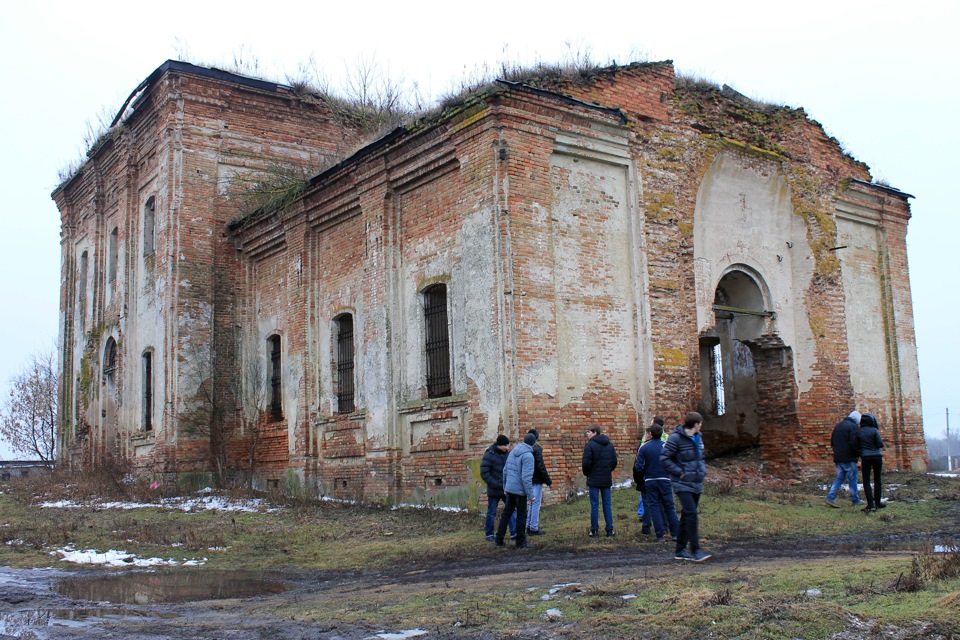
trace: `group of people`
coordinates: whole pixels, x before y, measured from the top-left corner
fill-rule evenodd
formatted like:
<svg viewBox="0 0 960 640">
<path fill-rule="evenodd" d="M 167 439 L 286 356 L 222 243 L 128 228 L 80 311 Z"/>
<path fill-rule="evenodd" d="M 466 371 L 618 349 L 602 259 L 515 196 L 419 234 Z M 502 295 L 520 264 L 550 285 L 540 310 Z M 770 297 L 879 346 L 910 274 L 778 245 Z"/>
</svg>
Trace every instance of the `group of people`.
<svg viewBox="0 0 960 640">
<path fill-rule="evenodd" d="M 882 451 L 884 447 L 875 416 L 869 413 L 862 414 L 853 410 L 849 415 L 838 423 L 833 429 L 831 440 L 837 475 L 827 493 L 826 502 L 830 507 L 841 508 L 835 499 L 845 479 L 848 485 L 853 506 L 861 505 L 857 482 L 857 473 L 858 459 L 862 470 L 864 490 L 867 505 L 863 512 L 871 513 L 885 507 L 881 500 Z"/>
<path fill-rule="evenodd" d="M 642 520 L 642 533 L 649 534 L 652 526 L 658 541 L 665 541 L 667 530 L 676 543 L 675 559 L 702 562 L 712 557 L 700 548 L 698 529 L 698 506 L 706 470 L 700 433 L 703 420 L 699 413 L 689 412 L 669 436 L 664 438 L 664 419 L 657 417 L 646 430 L 634 464 L 634 475 L 641 498 L 638 514 Z M 543 534 L 539 521 L 543 487 L 553 484 L 546 468 L 537 430 L 532 428 L 521 443 L 510 449 L 510 440 L 502 433 L 485 452 L 480 466 L 481 476 L 487 486 L 488 506 L 485 524 L 486 538 L 503 547 L 508 529 L 517 549 L 533 547 L 527 537 Z M 602 507 L 606 537 L 616 536 L 612 511 L 611 493 L 614 472 L 618 465 L 617 451 L 610 439 L 597 424 L 586 427 L 582 466 L 591 502 L 589 537 L 599 537 L 599 515 Z M 674 492 L 681 503 L 681 514 L 678 519 L 674 505 Z M 497 525 L 495 517 L 501 501 L 505 507 Z"/>
<path fill-rule="evenodd" d="M 667 542 L 667 532 L 676 544 L 675 559 L 702 562 L 713 556 L 700 548 L 698 511 L 706 470 L 701 432 L 703 418 L 698 412 L 687 412 L 683 422 L 667 434 L 664 429 L 665 421 L 657 415 L 645 430 L 635 461 L 633 472 L 636 487 L 640 494 L 638 510 L 642 534 L 654 533 L 656 542 Z M 485 524 L 486 538 L 503 547 L 508 529 L 517 549 L 533 547 L 527 537 L 544 534 L 539 522 L 544 485 L 550 486 L 552 482 L 545 465 L 537 429 L 530 429 L 521 442 L 511 449 L 508 437 L 501 434 L 486 451 L 481 462 L 481 476 L 487 487 L 488 505 Z M 881 501 L 882 441 L 875 416 L 853 411 L 834 427 L 831 440 L 837 475 L 826 496 L 826 504 L 837 508 L 836 495 L 845 480 L 849 486 L 852 504 L 861 504 L 857 482 L 858 459 L 862 470 L 867 505 L 864 511 L 870 513 L 885 506 Z M 587 440 L 583 450 L 582 465 L 590 500 L 590 537 L 599 537 L 599 515 L 602 508 L 607 538 L 615 536 L 611 497 L 613 474 L 618 465 L 617 451 L 609 438 L 598 425 L 589 425 L 585 433 Z M 502 501 L 504 508 L 498 526 L 495 517 Z M 675 511 L 675 495 L 680 504 L 680 517 Z"/>
</svg>

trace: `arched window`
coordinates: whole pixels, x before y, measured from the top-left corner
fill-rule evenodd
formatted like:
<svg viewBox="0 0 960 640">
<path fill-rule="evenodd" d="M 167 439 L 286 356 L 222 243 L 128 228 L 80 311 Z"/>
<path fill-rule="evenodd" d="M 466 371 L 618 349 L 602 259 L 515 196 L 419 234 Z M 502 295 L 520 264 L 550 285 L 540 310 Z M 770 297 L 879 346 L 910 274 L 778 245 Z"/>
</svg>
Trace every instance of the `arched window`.
<svg viewBox="0 0 960 640">
<path fill-rule="evenodd" d="M 267 349 L 270 364 L 268 378 L 271 402 L 270 401 L 271 419 L 275 421 L 279 421 L 283 419 L 282 403 L 282 383 L 281 340 L 279 335 L 274 335 L 267 339 Z"/>
<path fill-rule="evenodd" d="M 354 376 L 355 361 L 354 350 L 354 327 L 353 316 L 347 312 L 335 317 L 336 363 L 336 379 L 337 413 L 349 413 L 355 411 L 355 404 L 354 399 L 355 395 Z"/>
<path fill-rule="evenodd" d="M 152 350 L 147 350 L 142 355 L 142 375 L 143 381 L 142 404 L 142 431 L 149 432 L 153 430 L 153 425 L 152 420 L 153 414 L 154 394 Z"/>
<path fill-rule="evenodd" d="M 445 397 L 451 395 L 449 337 L 447 302 L 447 288 L 445 284 L 436 284 L 423 291 L 425 331 L 426 381 L 428 398 Z"/>
<path fill-rule="evenodd" d="M 105 382 L 108 381 L 113 382 L 117 364 L 117 344 L 113 337 L 109 337 L 104 350 L 103 366 L 102 370 Z"/>
<path fill-rule="evenodd" d="M 154 254 L 155 248 L 155 197 L 151 196 L 146 202 L 144 207 L 143 228 L 143 255 L 146 257 Z"/>
</svg>

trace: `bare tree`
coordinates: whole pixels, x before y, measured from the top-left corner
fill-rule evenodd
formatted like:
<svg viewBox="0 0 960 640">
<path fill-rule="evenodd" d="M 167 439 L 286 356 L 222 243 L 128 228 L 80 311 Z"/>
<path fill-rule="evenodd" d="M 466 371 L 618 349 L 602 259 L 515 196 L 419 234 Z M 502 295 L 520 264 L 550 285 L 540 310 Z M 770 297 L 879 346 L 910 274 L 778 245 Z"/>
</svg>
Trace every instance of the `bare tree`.
<svg viewBox="0 0 960 640">
<path fill-rule="evenodd" d="M 32 356 L 17 375 L 12 379 L 10 392 L 0 408 L 0 435 L 7 440 L 15 451 L 34 456 L 51 465 L 55 459 L 58 409 L 58 395 L 59 373 L 57 369 L 55 352 L 51 351 Z"/>
<path fill-rule="evenodd" d="M 246 441 L 248 458 L 248 470 L 247 487 L 252 490 L 256 461 L 256 453 L 261 439 L 264 411 L 266 405 L 267 387 L 265 368 L 263 360 L 256 358 L 252 358 L 243 367 L 243 378 L 241 382 L 241 420 Z"/>
</svg>

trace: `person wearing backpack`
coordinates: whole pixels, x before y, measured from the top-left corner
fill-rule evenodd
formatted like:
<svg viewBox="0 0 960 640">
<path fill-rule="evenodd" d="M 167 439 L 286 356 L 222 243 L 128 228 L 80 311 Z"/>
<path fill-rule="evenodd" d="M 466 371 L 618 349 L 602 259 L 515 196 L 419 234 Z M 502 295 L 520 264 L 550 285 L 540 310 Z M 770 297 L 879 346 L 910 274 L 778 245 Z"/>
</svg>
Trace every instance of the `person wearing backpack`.
<svg viewBox="0 0 960 640">
<path fill-rule="evenodd" d="M 642 444 L 639 449 L 634 467 L 634 477 L 636 481 L 639 476 L 639 485 L 644 487 L 641 496 L 644 502 L 645 514 L 651 518 L 657 542 L 665 542 L 667 529 L 675 540 L 679 536 L 679 520 L 676 513 L 671 479 L 659 460 L 665 443 L 661 438 L 663 431 L 662 426 L 655 423 L 649 429 L 651 438 Z"/>
</svg>

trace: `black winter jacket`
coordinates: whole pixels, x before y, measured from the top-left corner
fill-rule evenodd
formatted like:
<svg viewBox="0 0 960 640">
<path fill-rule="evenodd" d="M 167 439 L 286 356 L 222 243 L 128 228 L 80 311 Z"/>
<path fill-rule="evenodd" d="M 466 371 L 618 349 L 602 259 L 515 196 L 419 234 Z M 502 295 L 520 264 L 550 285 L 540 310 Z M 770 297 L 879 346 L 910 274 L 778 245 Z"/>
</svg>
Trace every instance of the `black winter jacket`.
<svg viewBox="0 0 960 640">
<path fill-rule="evenodd" d="M 591 438 L 585 446 L 582 461 L 582 470 L 587 479 L 586 486 L 600 488 L 611 487 L 613 483 L 612 474 L 618 464 L 616 451 L 608 436 L 604 434 L 598 434 Z"/>
<path fill-rule="evenodd" d="M 499 498 L 505 497 L 503 481 L 503 470 L 509 452 L 500 451 L 494 443 L 485 452 L 481 462 L 480 469 L 481 477 L 487 486 L 487 493 L 488 497 Z"/>
<path fill-rule="evenodd" d="M 860 442 L 857 423 L 851 418 L 847 417 L 837 424 L 832 432 L 831 441 L 835 463 L 843 463 L 856 462 L 860 454 Z"/>
<path fill-rule="evenodd" d="M 541 445 L 537 442 L 532 446 L 532 450 L 535 462 L 534 466 L 533 481 L 534 484 L 540 484 L 552 486 L 552 480 L 546 468 L 543 456 L 543 450 Z"/>
<path fill-rule="evenodd" d="M 687 435 L 683 425 L 678 425 L 669 437 L 663 447 L 659 460 L 661 465 L 671 477 L 674 492 L 683 492 L 702 493 L 702 484 L 706 474 L 706 468 L 700 448 L 696 440 Z"/>
<path fill-rule="evenodd" d="M 860 426 L 858 430 L 858 436 L 860 447 L 860 453 L 861 457 L 875 457 L 882 456 L 882 450 L 884 446 L 875 417 L 871 414 L 867 413 L 862 415 Z"/>
</svg>

